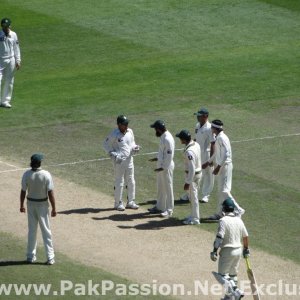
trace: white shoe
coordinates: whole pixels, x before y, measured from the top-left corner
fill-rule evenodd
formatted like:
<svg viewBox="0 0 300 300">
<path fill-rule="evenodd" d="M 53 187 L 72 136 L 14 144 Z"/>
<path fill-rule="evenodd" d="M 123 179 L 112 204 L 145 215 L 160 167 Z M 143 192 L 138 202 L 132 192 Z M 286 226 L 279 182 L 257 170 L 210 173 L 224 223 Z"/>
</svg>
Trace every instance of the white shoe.
<svg viewBox="0 0 300 300">
<path fill-rule="evenodd" d="M 115 209 L 119 211 L 124 211 L 125 209 L 125 208 L 122 202 L 120 202 L 116 207 L 115 205 Z"/>
<path fill-rule="evenodd" d="M 1 104 L 1 107 L 7 108 L 11 108 L 12 107 L 11 104 L 7 103 L 9 102 L 5 102 Z"/>
<path fill-rule="evenodd" d="M 240 209 L 234 212 L 237 217 L 241 218 L 242 216 L 245 212 L 246 211 L 242 208 L 240 208 Z"/>
<path fill-rule="evenodd" d="M 26 259 L 27 263 L 31 264 L 35 262 L 36 260 L 36 256 L 32 257 L 34 258 L 28 258 Z"/>
<path fill-rule="evenodd" d="M 135 201 L 131 201 L 127 203 L 126 208 L 137 209 L 139 208 L 139 205 L 136 204 Z"/>
<path fill-rule="evenodd" d="M 159 215 L 162 217 L 167 218 L 173 215 L 171 214 L 174 212 L 170 211 L 167 210 L 163 212 Z"/>
<path fill-rule="evenodd" d="M 199 219 L 195 218 L 187 218 L 189 219 L 185 219 L 183 222 L 183 224 L 188 225 L 199 225 L 200 223 Z"/>
<path fill-rule="evenodd" d="M 189 201 L 189 195 L 187 193 L 183 194 L 182 197 L 181 195 L 179 200 L 182 201 Z"/>
<path fill-rule="evenodd" d="M 48 259 L 46 263 L 46 265 L 51 265 L 55 264 L 55 261 L 53 257 L 52 259 Z"/>
<path fill-rule="evenodd" d="M 209 197 L 208 196 L 204 196 L 200 201 L 202 203 L 207 203 L 209 201 Z"/>
</svg>

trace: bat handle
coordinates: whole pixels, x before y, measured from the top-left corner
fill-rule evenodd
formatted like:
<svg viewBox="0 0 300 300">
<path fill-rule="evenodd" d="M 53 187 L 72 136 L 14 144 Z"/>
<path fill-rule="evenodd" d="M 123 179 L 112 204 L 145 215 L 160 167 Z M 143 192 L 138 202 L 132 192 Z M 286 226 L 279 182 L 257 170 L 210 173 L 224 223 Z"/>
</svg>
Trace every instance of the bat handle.
<svg viewBox="0 0 300 300">
<path fill-rule="evenodd" d="M 247 267 L 247 269 L 251 269 L 250 264 L 249 258 L 247 258 L 249 257 L 245 258 Z"/>
</svg>

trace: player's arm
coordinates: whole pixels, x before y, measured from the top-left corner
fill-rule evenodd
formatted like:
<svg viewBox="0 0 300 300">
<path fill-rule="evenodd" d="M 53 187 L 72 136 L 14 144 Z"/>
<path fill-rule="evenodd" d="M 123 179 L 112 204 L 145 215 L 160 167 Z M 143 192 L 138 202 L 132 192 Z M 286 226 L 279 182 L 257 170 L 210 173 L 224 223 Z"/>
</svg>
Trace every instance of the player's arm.
<svg viewBox="0 0 300 300">
<path fill-rule="evenodd" d="M 54 217 L 57 215 L 56 210 L 56 203 L 55 199 L 54 192 L 55 191 L 51 190 L 49 192 L 48 190 L 48 195 L 51 206 L 52 207 L 51 216 Z"/>
<path fill-rule="evenodd" d="M 25 207 L 24 206 L 25 199 L 26 193 L 27 192 L 21 189 L 20 196 L 20 212 L 25 213 L 26 211 Z"/>
</svg>

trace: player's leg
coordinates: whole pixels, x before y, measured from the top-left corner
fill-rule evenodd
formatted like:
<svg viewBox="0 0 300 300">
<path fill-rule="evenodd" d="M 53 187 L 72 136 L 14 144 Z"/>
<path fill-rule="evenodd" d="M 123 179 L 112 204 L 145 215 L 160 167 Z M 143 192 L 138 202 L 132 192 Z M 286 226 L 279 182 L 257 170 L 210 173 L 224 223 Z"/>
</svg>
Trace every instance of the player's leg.
<svg viewBox="0 0 300 300">
<path fill-rule="evenodd" d="M 134 170 L 134 166 L 133 162 L 132 162 L 125 171 L 125 180 L 127 188 L 128 195 L 128 199 L 127 203 L 126 208 L 138 209 L 139 207 L 135 202 L 135 190 L 136 184 L 135 186 Z"/>
<path fill-rule="evenodd" d="M 15 59 L 13 58 L 12 57 L 4 70 L 3 77 L 3 91 L 2 104 L 6 106 L 10 106 L 10 104 L 12 97 L 14 81 L 15 67 Z"/>
<path fill-rule="evenodd" d="M 31 263 L 35 261 L 36 259 L 37 236 L 37 234 L 38 220 L 36 208 L 36 203 L 35 203 L 31 201 L 27 201 L 27 207 L 28 227 L 28 233 L 27 254 L 27 261 Z"/>
<path fill-rule="evenodd" d="M 39 212 L 38 219 L 41 230 L 43 240 L 48 262 L 54 259 L 54 251 L 52 239 L 52 234 L 50 228 L 50 227 L 49 204 L 48 201 L 40 202 L 38 204 L 38 208 Z"/>
<path fill-rule="evenodd" d="M 124 164 L 120 164 L 114 163 L 115 182 L 114 183 L 114 192 L 115 206 L 114 204 L 115 209 L 122 211 L 125 210 L 122 199 L 124 185 L 124 181 L 125 169 L 123 165 Z"/>
</svg>

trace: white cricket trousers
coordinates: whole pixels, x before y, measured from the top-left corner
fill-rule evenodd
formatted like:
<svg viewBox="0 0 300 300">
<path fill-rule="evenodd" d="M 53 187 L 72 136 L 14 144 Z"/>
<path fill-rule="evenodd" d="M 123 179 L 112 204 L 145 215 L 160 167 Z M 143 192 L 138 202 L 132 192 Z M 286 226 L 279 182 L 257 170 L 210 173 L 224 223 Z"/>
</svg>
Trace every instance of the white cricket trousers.
<svg viewBox="0 0 300 300">
<path fill-rule="evenodd" d="M 225 247 L 221 249 L 220 254 L 218 265 L 218 273 L 225 275 L 237 276 L 238 272 L 239 263 L 241 258 L 242 253 L 242 249 L 241 247 L 235 248 L 229 247 Z"/>
<path fill-rule="evenodd" d="M 157 172 L 157 201 L 156 206 L 158 210 L 165 211 L 173 212 L 174 206 L 173 182 L 173 177 L 174 165 L 173 163 L 170 168 Z"/>
<path fill-rule="evenodd" d="M 209 197 L 212 192 L 214 185 L 214 176 L 212 172 L 213 172 L 213 167 L 209 166 L 207 168 L 203 169 L 202 170 L 201 184 L 202 186 L 201 193 L 202 191 L 202 198 L 206 197 L 209 198 Z M 208 161 L 210 157 L 210 152 L 206 151 L 207 152 L 201 152 L 201 161 L 204 162 Z"/>
<path fill-rule="evenodd" d="M 232 163 L 230 163 L 222 166 L 217 176 L 218 188 L 218 197 L 217 214 L 221 215 L 222 213 L 222 204 L 224 200 L 230 197 L 233 201 L 236 207 L 234 211 L 239 212 L 243 211 L 243 210 L 239 205 L 234 198 L 231 193 L 232 183 L 232 173 L 233 167 Z"/>
<path fill-rule="evenodd" d="M 14 81 L 14 76 L 16 68 L 15 65 L 15 59 L 13 56 L 12 58 L 3 60 L 0 60 L 0 97 L 1 103 L 10 103 L 12 97 Z"/>
<path fill-rule="evenodd" d="M 27 201 L 28 228 L 28 236 L 27 255 L 27 259 L 32 259 L 36 257 L 37 237 L 37 229 L 39 224 L 41 231 L 43 240 L 46 253 L 47 259 L 50 260 L 54 258 L 54 250 L 52 240 L 52 236 L 50 228 L 49 205 L 48 201 L 39 202 L 31 201 Z"/>
<path fill-rule="evenodd" d="M 189 192 L 189 197 L 191 205 L 191 218 L 200 220 L 200 211 L 199 206 L 198 191 L 200 183 L 201 177 L 201 173 L 196 175 L 195 174 L 193 182 L 190 184 L 188 194 Z M 186 176 L 187 178 L 187 173 Z"/>
<path fill-rule="evenodd" d="M 114 167 L 115 179 L 114 185 L 115 191 L 114 190 L 115 206 L 116 206 L 121 202 L 123 202 L 122 198 L 123 196 L 124 183 L 125 183 L 127 188 L 127 192 L 128 202 L 135 200 L 135 188 L 134 169 L 133 158 L 131 157 L 119 164 L 115 162 L 113 162 Z"/>
</svg>

